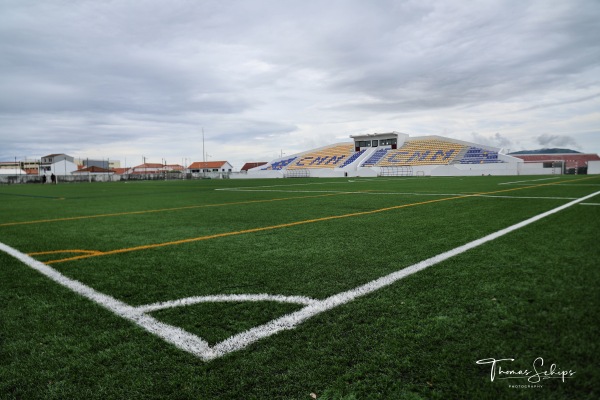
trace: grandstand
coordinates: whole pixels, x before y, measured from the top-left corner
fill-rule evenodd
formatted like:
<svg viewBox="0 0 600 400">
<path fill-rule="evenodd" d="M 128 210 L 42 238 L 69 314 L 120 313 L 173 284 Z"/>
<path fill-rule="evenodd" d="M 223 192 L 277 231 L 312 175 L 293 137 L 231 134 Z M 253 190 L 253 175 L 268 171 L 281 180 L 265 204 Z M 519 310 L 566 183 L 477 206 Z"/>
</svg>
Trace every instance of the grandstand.
<svg viewBox="0 0 600 400">
<path fill-rule="evenodd" d="M 345 143 L 325 147 L 283 159 L 280 159 L 262 166 L 259 169 L 263 171 L 275 170 L 318 169 L 331 169 L 345 165 L 344 161 L 352 158 L 355 154 L 351 143 Z"/>
<path fill-rule="evenodd" d="M 338 143 L 274 160 L 264 165 L 249 170 L 248 177 L 331 177 L 346 176 L 350 177 L 369 176 L 451 176 L 474 175 L 518 175 L 522 173 L 533 174 L 549 174 L 554 172 L 544 169 L 542 164 L 525 164 L 518 158 L 502 154 L 498 148 L 433 135 L 412 138 L 406 133 L 391 132 L 366 134 L 350 136 L 354 142 Z"/>
</svg>

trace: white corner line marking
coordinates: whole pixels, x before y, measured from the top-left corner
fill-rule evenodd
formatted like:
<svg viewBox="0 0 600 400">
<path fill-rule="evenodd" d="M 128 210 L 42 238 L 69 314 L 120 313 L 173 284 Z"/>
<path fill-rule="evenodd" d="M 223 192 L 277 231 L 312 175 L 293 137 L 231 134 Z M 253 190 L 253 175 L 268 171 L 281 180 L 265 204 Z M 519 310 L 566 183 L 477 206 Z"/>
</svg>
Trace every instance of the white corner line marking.
<svg viewBox="0 0 600 400">
<path fill-rule="evenodd" d="M 275 302 L 305 305 L 314 304 L 317 300 L 302 296 L 291 296 L 260 294 L 232 294 L 229 295 L 196 296 L 169 301 L 161 302 L 135 307 L 138 312 L 146 313 L 169 308 L 192 305 L 200 303 L 215 302 L 250 302 L 271 301 Z"/>
<path fill-rule="evenodd" d="M 12 256 L 57 283 L 94 302 L 111 311 L 115 314 L 121 317 L 133 322 L 147 331 L 160 337 L 164 340 L 183 350 L 204 358 L 212 352 L 208 343 L 197 336 L 177 327 L 163 323 L 131 306 L 103 293 L 99 292 L 88 286 L 76 280 L 66 277 L 56 270 L 9 246 L 0 241 L 0 250 Z"/>
<path fill-rule="evenodd" d="M 142 311 L 153 305 L 133 307 L 63 275 L 56 270 L 5 244 L 0 242 L 0 250 L 14 257 L 59 284 L 66 287 L 111 311 L 117 315 L 135 323 L 144 329 L 181 349 L 197 356 L 206 361 L 218 358 L 234 351 L 240 350 L 257 341 L 285 330 L 290 330 L 312 317 L 388 286 L 406 277 L 514 231 L 600 194 L 598 191 L 483 237 L 372 281 L 350 290 L 338 293 L 322 300 L 315 300 L 298 296 L 281 296 L 285 298 L 302 299 L 308 303 L 304 308 L 230 337 L 212 347 L 203 339 L 180 328 L 160 322 Z M 204 296 L 215 301 L 217 296 Z M 265 295 L 269 300 L 278 296 Z M 224 301 L 242 301 L 240 296 L 235 300 Z"/>
</svg>

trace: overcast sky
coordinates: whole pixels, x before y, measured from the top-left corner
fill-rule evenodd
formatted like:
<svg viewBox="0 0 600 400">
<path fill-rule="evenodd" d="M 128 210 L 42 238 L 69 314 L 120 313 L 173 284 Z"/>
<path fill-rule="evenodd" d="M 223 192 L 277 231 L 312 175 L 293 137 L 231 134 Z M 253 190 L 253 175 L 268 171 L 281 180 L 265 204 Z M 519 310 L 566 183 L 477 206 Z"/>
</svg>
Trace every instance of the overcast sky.
<svg viewBox="0 0 600 400">
<path fill-rule="evenodd" d="M 416 136 L 435 134 L 514 150 L 561 147 L 600 154 L 600 0 L 485 1 L 299 0 L 151 0 L 78 1 L 70 0 L 0 0 L 0 161 L 39 157 L 53 153 L 65 153 L 75 157 L 120 160 L 130 166 L 146 161 L 176 163 L 202 161 L 202 128 L 208 160 L 229 160 L 237 170 L 247 161 L 266 161 L 329 144 L 348 141 L 353 134 L 397 131 Z"/>
</svg>

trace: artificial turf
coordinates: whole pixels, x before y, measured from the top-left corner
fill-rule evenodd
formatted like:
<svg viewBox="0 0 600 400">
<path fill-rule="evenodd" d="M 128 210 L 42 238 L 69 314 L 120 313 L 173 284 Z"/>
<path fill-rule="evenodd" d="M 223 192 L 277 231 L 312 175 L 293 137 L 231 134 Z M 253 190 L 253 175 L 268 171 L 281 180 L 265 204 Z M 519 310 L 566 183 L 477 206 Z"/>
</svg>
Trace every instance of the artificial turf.
<svg viewBox="0 0 600 400">
<path fill-rule="evenodd" d="M 229 399 L 264 398 L 310 399 L 311 392 L 324 399 L 403 398 L 597 398 L 600 394 L 597 334 L 600 319 L 599 258 L 600 206 L 576 205 L 420 272 L 383 289 L 316 316 L 292 330 L 285 331 L 208 362 L 180 350 L 39 274 L 10 256 L 0 252 L 0 398 L 16 399 L 113 398 Z M 0 186 L 0 241 L 25 253 L 56 252 L 33 256 L 68 276 L 133 306 L 194 296 L 265 293 L 321 299 L 352 288 L 599 190 L 600 176 L 563 177 L 497 177 L 184 181 Z M 205 303 L 153 312 L 155 318 L 204 337 L 210 344 L 302 307 L 271 302 Z M 490 368 L 475 362 L 489 357 L 516 359 L 505 368 L 530 369 L 535 359 L 576 372 L 569 380 L 547 379 L 535 386 L 522 379 L 490 381 Z M 73 250 L 108 252 L 68 262 Z M 467 196 L 476 192 L 498 197 Z"/>
</svg>

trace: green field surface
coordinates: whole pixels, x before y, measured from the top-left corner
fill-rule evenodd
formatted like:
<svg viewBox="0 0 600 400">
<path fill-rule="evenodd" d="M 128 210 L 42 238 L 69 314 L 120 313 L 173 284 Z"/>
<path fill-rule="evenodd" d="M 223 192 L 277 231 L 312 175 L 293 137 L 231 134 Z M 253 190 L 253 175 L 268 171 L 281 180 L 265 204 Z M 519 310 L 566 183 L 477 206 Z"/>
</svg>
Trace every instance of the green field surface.
<svg viewBox="0 0 600 400">
<path fill-rule="evenodd" d="M 0 399 L 314 399 L 600 399 L 600 241 L 600 176 L 483 176 L 479 177 L 443 177 L 160 181 L 0 186 L 0 242 L 26 256 L 22 260 L 0 250 Z M 113 299 L 126 310 L 143 310 L 143 316 L 196 338 L 209 349 L 196 352 L 165 338 L 132 319 L 64 284 L 61 278 Z M 434 260 L 420 270 L 364 293 L 359 289 L 426 260 Z M 278 322 L 295 319 L 299 321 L 269 332 Z M 34 266 L 59 273 L 54 281 Z M 500 360 L 495 369 L 477 360 Z M 468 243 L 478 243 L 467 250 L 452 253 Z M 438 261 L 438 254 L 452 254 Z M 192 298 L 188 304 L 173 303 Z"/>
</svg>

